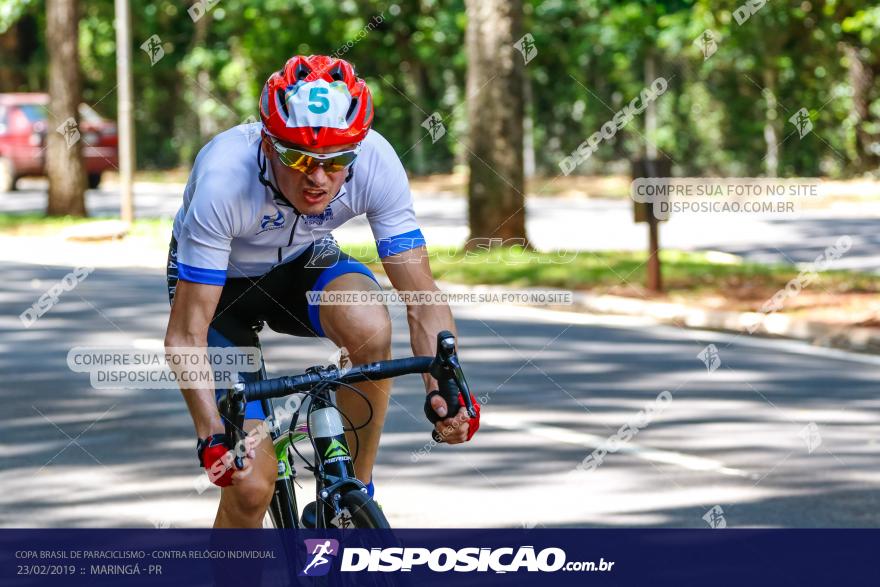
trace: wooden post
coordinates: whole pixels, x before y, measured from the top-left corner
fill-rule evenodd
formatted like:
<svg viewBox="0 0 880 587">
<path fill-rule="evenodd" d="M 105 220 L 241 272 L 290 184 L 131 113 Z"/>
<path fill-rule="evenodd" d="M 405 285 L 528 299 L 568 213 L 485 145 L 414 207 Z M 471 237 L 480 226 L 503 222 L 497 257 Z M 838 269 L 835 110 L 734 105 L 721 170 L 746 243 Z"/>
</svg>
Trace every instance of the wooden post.
<svg viewBox="0 0 880 587">
<path fill-rule="evenodd" d="M 131 71 L 131 25 L 129 0 L 115 0 L 117 59 L 118 132 L 120 191 L 120 213 L 122 221 L 130 224 L 133 220 L 134 211 L 133 200 L 133 174 L 135 166 L 134 133 L 132 106 L 133 89 Z"/>
<path fill-rule="evenodd" d="M 659 238 L 659 221 L 654 213 L 653 204 L 634 202 L 634 221 L 648 223 L 649 233 L 648 251 L 649 255 L 646 270 L 646 288 L 650 291 L 658 293 L 663 291 L 661 264 L 659 255 L 660 251 Z M 667 159 L 637 159 L 632 162 L 632 179 L 651 177 L 662 178 L 671 177 L 671 162 Z"/>
</svg>

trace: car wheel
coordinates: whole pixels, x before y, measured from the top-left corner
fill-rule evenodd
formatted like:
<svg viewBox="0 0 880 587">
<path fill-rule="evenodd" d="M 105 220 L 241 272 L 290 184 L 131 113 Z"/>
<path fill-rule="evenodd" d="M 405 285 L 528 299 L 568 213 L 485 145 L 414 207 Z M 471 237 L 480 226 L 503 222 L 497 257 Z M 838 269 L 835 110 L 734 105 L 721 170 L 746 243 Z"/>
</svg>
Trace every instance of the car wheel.
<svg viewBox="0 0 880 587">
<path fill-rule="evenodd" d="M 88 173 L 88 185 L 89 189 L 96 189 L 100 185 L 101 179 L 101 173 Z"/>
<path fill-rule="evenodd" d="M 14 190 L 16 179 L 13 171 L 11 162 L 6 158 L 0 157 L 0 192 L 6 192 Z"/>
</svg>

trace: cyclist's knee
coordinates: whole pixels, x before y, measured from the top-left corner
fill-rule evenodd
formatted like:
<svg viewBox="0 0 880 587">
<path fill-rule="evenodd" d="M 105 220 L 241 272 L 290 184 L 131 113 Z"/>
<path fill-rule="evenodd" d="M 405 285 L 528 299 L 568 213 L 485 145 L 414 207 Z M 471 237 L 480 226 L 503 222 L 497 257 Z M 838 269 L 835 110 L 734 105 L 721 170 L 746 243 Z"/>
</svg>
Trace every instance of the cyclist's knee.
<svg viewBox="0 0 880 587">
<path fill-rule="evenodd" d="M 261 517 L 266 511 L 274 493 L 274 476 L 271 480 L 268 476 L 260 476 L 257 470 L 247 479 L 225 489 L 222 504 L 233 509 L 241 516 L 252 518 Z"/>
<path fill-rule="evenodd" d="M 343 337 L 342 346 L 346 347 L 353 362 L 357 364 L 390 358 L 391 354 L 391 338 L 392 330 L 390 318 L 384 305 L 367 305 L 358 307 Z"/>
<path fill-rule="evenodd" d="M 327 306 L 323 308 L 321 318 L 326 335 L 338 345 L 347 349 L 353 362 L 357 364 L 390 358 L 391 338 L 391 323 L 387 308 L 379 303 L 351 306 Z"/>
</svg>

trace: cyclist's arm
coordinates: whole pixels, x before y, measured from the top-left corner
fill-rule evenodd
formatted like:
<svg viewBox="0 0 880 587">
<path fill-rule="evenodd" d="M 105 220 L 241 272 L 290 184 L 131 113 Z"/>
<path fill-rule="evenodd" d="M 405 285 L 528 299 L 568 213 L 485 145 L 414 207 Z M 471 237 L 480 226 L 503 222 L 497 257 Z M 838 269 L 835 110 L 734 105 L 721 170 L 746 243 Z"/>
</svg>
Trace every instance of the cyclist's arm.
<svg viewBox="0 0 880 587">
<path fill-rule="evenodd" d="M 208 330 L 221 294 L 223 287 L 180 280 L 178 281 L 165 338 L 166 352 L 181 359 L 190 359 L 189 353 L 182 353 L 181 349 L 189 347 L 206 348 Z M 195 381 L 208 381 L 209 385 L 203 389 L 187 389 L 182 392 L 194 423 L 197 435 L 200 439 L 225 430 L 218 412 L 213 385 L 213 374 L 207 362 L 203 362 L 202 367 L 193 374 L 201 377 Z M 175 368 L 175 372 L 180 376 L 183 367 Z M 198 375 L 203 371 L 208 372 L 207 376 Z"/>
<path fill-rule="evenodd" d="M 455 326 L 451 311 L 447 304 L 423 304 L 416 303 L 406 305 L 412 350 L 416 356 L 431 356 L 435 354 L 437 333 L 444 330 L 455 332 Z M 426 291 L 430 292 L 439 291 L 431 271 L 427 251 L 424 245 L 383 258 L 382 260 L 385 271 L 395 289 L 402 292 Z M 437 388 L 437 383 L 430 375 L 424 374 L 425 384 L 428 391 Z"/>
<path fill-rule="evenodd" d="M 367 216 L 377 244 L 377 250 L 392 285 L 399 291 L 438 291 L 430 269 L 424 238 L 415 216 L 413 201 L 406 173 L 392 146 L 376 132 L 372 130 L 369 141 L 372 148 L 367 150 L 363 167 L 366 172 L 355 171 L 355 182 L 362 182 L 370 195 Z M 435 355 L 436 334 L 443 330 L 454 331 L 454 322 L 448 305 L 417 305 L 409 304 L 407 308 L 412 347 L 415 355 Z M 436 389 L 437 383 L 426 374 L 425 383 L 429 390 Z"/>
<path fill-rule="evenodd" d="M 407 314 L 412 348 L 415 355 L 428 356 L 435 355 L 436 349 L 437 333 L 446 329 L 456 334 L 455 326 L 451 311 L 447 304 L 415 304 L 407 304 Z M 383 266 L 394 288 L 399 291 L 439 291 L 431 272 L 426 246 L 419 246 L 382 258 Z M 445 441 L 450 444 L 457 444 L 467 441 L 469 427 L 467 414 L 464 407 L 460 407 L 458 414 L 446 414 L 446 418 L 435 425 L 435 430 L 443 436 Z M 427 392 L 438 389 L 437 382 L 427 373 L 424 377 Z M 441 407 L 445 411 L 446 403 L 439 397 L 434 397 L 430 403 L 435 410 Z M 453 418 L 458 421 L 453 424 Z"/>
</svg>

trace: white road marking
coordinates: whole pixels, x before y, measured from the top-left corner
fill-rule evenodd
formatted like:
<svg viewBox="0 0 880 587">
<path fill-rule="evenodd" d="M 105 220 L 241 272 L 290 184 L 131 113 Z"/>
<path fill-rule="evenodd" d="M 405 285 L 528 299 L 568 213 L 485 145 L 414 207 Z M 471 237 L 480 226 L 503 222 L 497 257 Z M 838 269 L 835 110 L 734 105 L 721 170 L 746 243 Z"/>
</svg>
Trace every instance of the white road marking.
<svg viewBox="0 0 880 587">
<path fill-rule="evenodd" d="M 607 442 L 608 438 L 576 431 L 561 427 L 540 424 L 508 414 L 491 413 L 483 415 L 481 423 L 489 426 L 531 435 L 553 441 L 590 449 L 594 449 Z M 625 453 L 647 461 L 678 466 L 692 471 L 709 472 L 716 472 L 724 475 L 747 478 L 756 478 L 753 474 L 738 469 L 727 467 L 717 460 L 671 451 L 646 447 L 631 441 L 626 443 L 620 443 L 617 453 Z"/>
</svg>

